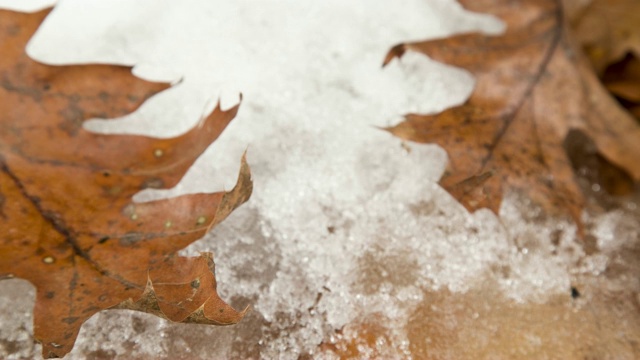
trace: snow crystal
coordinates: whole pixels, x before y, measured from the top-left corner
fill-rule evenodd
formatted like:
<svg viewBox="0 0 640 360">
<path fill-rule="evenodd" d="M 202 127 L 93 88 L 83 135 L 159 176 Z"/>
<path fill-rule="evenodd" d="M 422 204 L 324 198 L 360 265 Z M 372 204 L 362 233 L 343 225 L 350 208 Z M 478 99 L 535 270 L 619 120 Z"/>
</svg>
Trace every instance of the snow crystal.
<svg viewBox="0 0 640 360">
<path fill-rule="evenodd" d="M 232 328 L 188 327 L 125 311 L 99 313 L 84 325 L 71 359 L 93 354 L 166 357 L 297 358 L 301 353 L 330 359 L 332 352 L 316 354 L 319 343 L 334 344 L 354 333 L 353 323 L 381 316 L 388 335 L 375 340 L 376 354 L 409 357 L 406 325 L 428 289 L 464 293 L 492 277 L 506 297 L 518 301 L 542 301 L 550 295 L 566 292 L 576 275 L 602 268 L 597 257 L 578 265 L 586 255 L 574 240 L 574 226 L 560 220 L 531 221 L 508 199 L 504 202 L 501 220 L 485 209 L 471 215 L 436 184 L 446 165 L 446 152 L 434 145 L 407 144 L 377 128 L 398 122 L 404 112 L 434 113 L 462 102 L 472 91 L 473 79 L 469 74 L 410 52 L 384 69 L 380 67 L 387 50 L 399 42 L 448 36 L 452 33 L 475 30 L 497 34 L 503 27 L 495 18 L 466 12 L 451 1 L 399 0 L 304 1 L 298 0 L 175 1 L 167 0 L 68 0 L 60 3 L 27 47 L 30 55 L 49 64 L 100 62 L 135 65 L 134 73 L 142 77 L 180 83 L 146 102 L 139 111 L 117 120 L 94 119 L 86 124 L 90 130 L 107 133 L 139 133 L 167 138 L 188 130 L 220 97 L 224 107 L 237 103 L 239 91 L 245 96 L 238 116 L 220 138 L 199 159 L 176 188 L 164 191 L 147 191 L 137 195 L 138 202 L 192 192 L 228 190 L 234 184 L 242 151 L 247 149 L 255 184 L 253 197 L 204 239 L 183 250 L 185 255 L 214 250 L 220 294 L 238 308 L 251 303 L 252 310 L 245 320 Z M 594 220 L 600 248 L 616 249 L 616 239 L 610 235 L 616 214 Z"/>
</svg>

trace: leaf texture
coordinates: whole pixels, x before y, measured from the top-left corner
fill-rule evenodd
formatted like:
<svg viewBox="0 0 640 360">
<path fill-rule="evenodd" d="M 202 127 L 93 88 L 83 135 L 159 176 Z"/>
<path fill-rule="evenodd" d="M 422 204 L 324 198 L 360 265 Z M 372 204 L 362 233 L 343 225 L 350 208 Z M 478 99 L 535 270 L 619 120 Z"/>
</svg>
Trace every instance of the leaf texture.
<svg viewBox="0 0 640 360">
<path fill-rule="evenodd" d="M 206 253 L 194 258 L 177 256 L 176 252 L 201 237 L 249 197 L 252 189 L 251 174 L 243 157 L 237 185 L 229 192 L 194 194 L 145 203 L 134 203 L 131 196 L 145 188 L 173 188 L 202 152 L 217 138 L 236 115 L 239 105 L 225 111 L 218 107 L 186 134 L 170 139 L 157 139 L 140 136 L 95 134 L 82 129 L 83 121 L 94 117 L 111 118 L 133 112 L 144 100 L 169 86 L 136 79 L 128 67 L 104 65 L 48 66 L 31 60 L 24 51 L 26 43 L 47 15 L 49 10 L 33 14 L 0 11 L 0 211 L 0 278 L 18 277 L 30 281 L 37 289 L 34 317 L 34 336 L 43 344 L 43 355 L 48 358 L 63 356 L 71 350 L 83 322 L 100 310 L 117 307 L 145 311 L 173 321 L 226 325 L 238 322 L 245 315 L 228 306 L 217 294 L 212 254 Z"/>
</svg>

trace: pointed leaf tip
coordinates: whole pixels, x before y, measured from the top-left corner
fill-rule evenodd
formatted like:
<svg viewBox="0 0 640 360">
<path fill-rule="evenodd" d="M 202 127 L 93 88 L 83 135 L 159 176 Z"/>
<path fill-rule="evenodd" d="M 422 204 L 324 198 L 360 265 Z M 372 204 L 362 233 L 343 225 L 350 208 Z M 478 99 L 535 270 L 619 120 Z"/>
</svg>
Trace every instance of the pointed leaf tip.
<svg viewBox="0 0 640 360">
<path fill-rule="evenodd" d="M 403 43 L 397 45 L 392 47 L 388 52 L 383 61 L 382 68 L 386 67 L 393 59 L 398 58 L 398 59 L 402 57 L 405 53 L 407 49 L 407 45 Z"/>
</svg>

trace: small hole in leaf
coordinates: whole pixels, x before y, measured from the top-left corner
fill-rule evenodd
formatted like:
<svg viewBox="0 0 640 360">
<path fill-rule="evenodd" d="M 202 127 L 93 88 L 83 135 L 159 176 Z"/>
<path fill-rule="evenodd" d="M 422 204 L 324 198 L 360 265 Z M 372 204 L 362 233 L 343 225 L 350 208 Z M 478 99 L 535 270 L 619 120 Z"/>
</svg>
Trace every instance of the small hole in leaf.
<svg viewBox="0 0 640 360">
<path fill-rule="evenodd" d="M 200 280 L 198 279 L 196 279 L 191 282 L 191 287 L 195 289 L 199 288 L 200 284 Z"/>
</svg>

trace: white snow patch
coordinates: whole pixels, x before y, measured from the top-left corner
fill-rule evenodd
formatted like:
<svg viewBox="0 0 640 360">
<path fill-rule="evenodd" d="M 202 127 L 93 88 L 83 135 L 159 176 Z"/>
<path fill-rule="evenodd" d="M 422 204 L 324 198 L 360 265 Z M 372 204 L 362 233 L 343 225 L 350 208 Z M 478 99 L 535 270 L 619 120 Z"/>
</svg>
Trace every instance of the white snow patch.
<svg viewBox="0 0 640 360">
<path fill-rule="evenodd" d="M 0 0 L 0 9 L 4 9 L 29 13 L 38 11 L 53 6 L 58 0 L 22 0 L 18 1 L 14 0 Z"/>
</svg>

